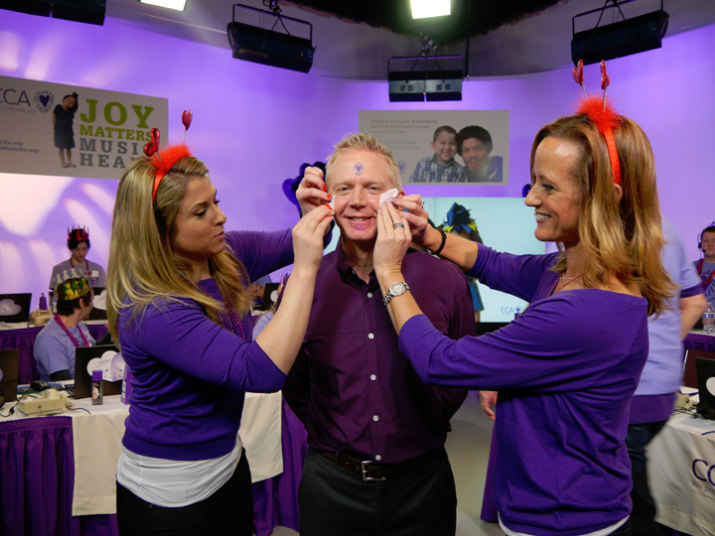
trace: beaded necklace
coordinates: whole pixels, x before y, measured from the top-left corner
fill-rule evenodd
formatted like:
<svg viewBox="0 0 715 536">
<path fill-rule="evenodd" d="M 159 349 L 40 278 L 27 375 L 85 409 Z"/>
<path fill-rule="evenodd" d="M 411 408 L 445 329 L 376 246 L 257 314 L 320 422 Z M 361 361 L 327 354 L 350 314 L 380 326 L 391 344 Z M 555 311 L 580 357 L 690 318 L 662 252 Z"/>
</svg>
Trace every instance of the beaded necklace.
<svg viewBox="0 0 715 536">
<path fill-rule="evenodd" d="M 56 322 L 64 331 L 70 339 L 75 348 L 80 347 L 79 343 L 62 321 L 59 315 L 55 313 L 54 318 Z M 78 323 L 77 327 L 83 340 L 83 346 L 89 346 L 89 343 L 84 333 Z"/>
<path fill-rule="evenodd" d="M 561 274 L 561 276 L 555 280 L 555 281 L 547 294 L 547 297 L 563 289 L 568 285 L 577 280 L 583 275 L 583 271 L 576 276 L 567 280 L 565 280 L 564 274 Z M 558 283 L 563 280 L 565 281 L 561 286 L 557 288 Z"/>
<path fill-rule="evenodd" d="M 230 323 L 230 326 L 233 333 L 241 337 L 242 339 L 247 341 L 242 325 L 240 321 L 237 317 L 234 311 L 232 306 L 228 305 L 226 307 Z"/>
</svg>

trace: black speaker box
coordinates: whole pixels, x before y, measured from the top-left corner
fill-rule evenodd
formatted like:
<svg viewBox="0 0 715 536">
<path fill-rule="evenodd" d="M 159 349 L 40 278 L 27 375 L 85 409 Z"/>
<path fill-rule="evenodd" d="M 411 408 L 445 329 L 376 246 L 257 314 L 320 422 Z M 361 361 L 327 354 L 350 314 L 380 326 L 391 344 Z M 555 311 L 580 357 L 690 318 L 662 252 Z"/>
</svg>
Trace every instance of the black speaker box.
<svg viewBox="0 0 715 536">
<path fill-rule="evenodd" d="M 49 16 L 51 11 L 51 0 L 0 0 L 0 8 L 21 12 L 34 15 Z"/>
<path fill-rule="evenodd" d="M 106 11 L 106 0 L 53 0 L 53 5 L 52 16 L 56 18 L 99 25 L 103 25 Z"/>
<path fill-rule="evenodd" d="M 433 101 L 462 100 L 462 94 L 463 72 L 458 70 L 447 70 L 443 71 L 388 71 L 389 101 L 394 102 L 417 101 Z"/>
<path fill-rule="evenodd" d="M 633 54 L 661 47 L 663 37 L 667 29 L 669 16 L 665 11 L 659 10 L 647 14 L 573 34 L 571 46 L 571 53 L 574 64 L 581 58 L 586 65 L 606 60 Z"/>
<path fill-rule="evenodd" d="M 228 40 L 233 52 L 233 57 L 250 61 L 307 73 L 312 66 L 314 51 L 310 40 L 282 33 L 276 32 L 234 21 L 228 24 L 227 29 Z"/>
</svg>

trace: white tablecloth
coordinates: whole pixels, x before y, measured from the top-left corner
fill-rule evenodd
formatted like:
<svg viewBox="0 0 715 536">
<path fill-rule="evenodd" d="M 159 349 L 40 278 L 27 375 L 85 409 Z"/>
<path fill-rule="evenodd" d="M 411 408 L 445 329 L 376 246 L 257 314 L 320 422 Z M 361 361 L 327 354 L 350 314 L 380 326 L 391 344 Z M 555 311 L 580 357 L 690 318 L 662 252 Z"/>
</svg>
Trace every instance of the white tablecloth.
<svg viewBox="0 0 715 536">
<path fill-rule="evenodd" d="M 75 475 L 72 509 L 72 515 L 116 514 L 115 487 L 117 461 L 121 452 L 121 441 L 124 431 L 124 421 L 128 413 L 128 406 L 121 403 L 119 395 L 104 396 L 104 405 L 92 406 L 90 398 L 73 400 L 74 408 L 86 408 L 91 414 L 82 410 L 66 411 L 61 414 L 72 417 Z M 239 433 L 244 446 L 254 482 L 270 478 L 282 473 L 283 469 L 281 434 L 282 420 L 281 416 L 282 396 L 280 392 L 268 394 L 247 393 Z M 19 411 L 9 419 L 23 418 Z"/>
<path fill-rule="evenodd" d="M 657 505 L 657 521 L 679 531 L 695 536 L 715 536 L 715 421 L 680 414 L 673 416 L 648 447 L 650 484 L 652 493 Z"/>
</svg>

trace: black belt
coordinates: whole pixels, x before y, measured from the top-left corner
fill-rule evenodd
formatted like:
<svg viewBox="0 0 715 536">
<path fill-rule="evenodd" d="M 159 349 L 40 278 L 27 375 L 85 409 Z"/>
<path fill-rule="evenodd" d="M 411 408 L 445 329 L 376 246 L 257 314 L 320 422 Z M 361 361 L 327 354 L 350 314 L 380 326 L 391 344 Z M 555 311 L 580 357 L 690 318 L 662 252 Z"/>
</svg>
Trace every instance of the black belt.
<svg viewBox="0 0 715 536">
<path fill-rule="evenodd" d="M 419 466 L 423 464 L 443 450 L 441 449 L 437 450 L 399 464 L 382 464 L 376 463 L 370 460 L 362 460 L 345 454 L 328 451 L 313 449 L 316 452 L 337 465 L 361 477 L 363 481 L 383 481 L 394 478 L 400 474 Z"/>
</svg>

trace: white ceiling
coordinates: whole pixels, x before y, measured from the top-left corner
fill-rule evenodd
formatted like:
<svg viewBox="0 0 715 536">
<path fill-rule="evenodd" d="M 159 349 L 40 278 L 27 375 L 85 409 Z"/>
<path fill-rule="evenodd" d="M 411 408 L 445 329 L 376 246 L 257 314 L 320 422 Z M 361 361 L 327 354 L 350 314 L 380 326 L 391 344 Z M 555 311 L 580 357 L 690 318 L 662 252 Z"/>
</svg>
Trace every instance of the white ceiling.
<svg viewBox="0 0 715 536">
<path fill-rule="evenodd" d="M 469 77 L 483 77 L 517 75 L 561 68 L 571 63 L 570 46 L 572 34 L 572 19 L 574 15 L 602 7 L 606 0 L 563 0 L 557 4 L 535 15 L 528 16 L 514 24 L 507 24 L 484 35 L 473 36 L 469 41 Z M 387 79 L 387 60 L 394 56 L 419 56 L 422 40 L 317 12 L 313 9 L 301 8 L 286 1 L 279 4 L 284 15 L 307 21 L 313 25 L 313 43 L 316 48 L 311 75 L 356 79 Z M 224 48 L 231 54 L 226 35 L 226 24 L 232 20 L 233 0 L 187 0 L 186 11 L 178 12 L 141 4 L 136 0 L 107 0 L 107 17 L 124 19 L 149 30 Z M 667 36 L 701 27 L 715 24 L 715 0 L 664 0 L 664 10 L 670 15 Z M 637 0 L 621 7 L 627 18 L 660 9 L 660 0 Z M 436 50 L 436 55 L 465 54 L 467 43 L 463 41 Z M 587 17 L 577 19 L 576 32 L 596 25 Z M 242 4 L 265 10 L 262 0 L 242 0 Z M 616 22 L 614 9 L 608 9 L 601 24 Z M 267 16 L 262 24 L 272 24 L 272 17 Z M 478 1 L 511 1 L 507 0 L 473 0 Z M 708 51 L 693 51 L 702 55 Z"/>
</svg>

